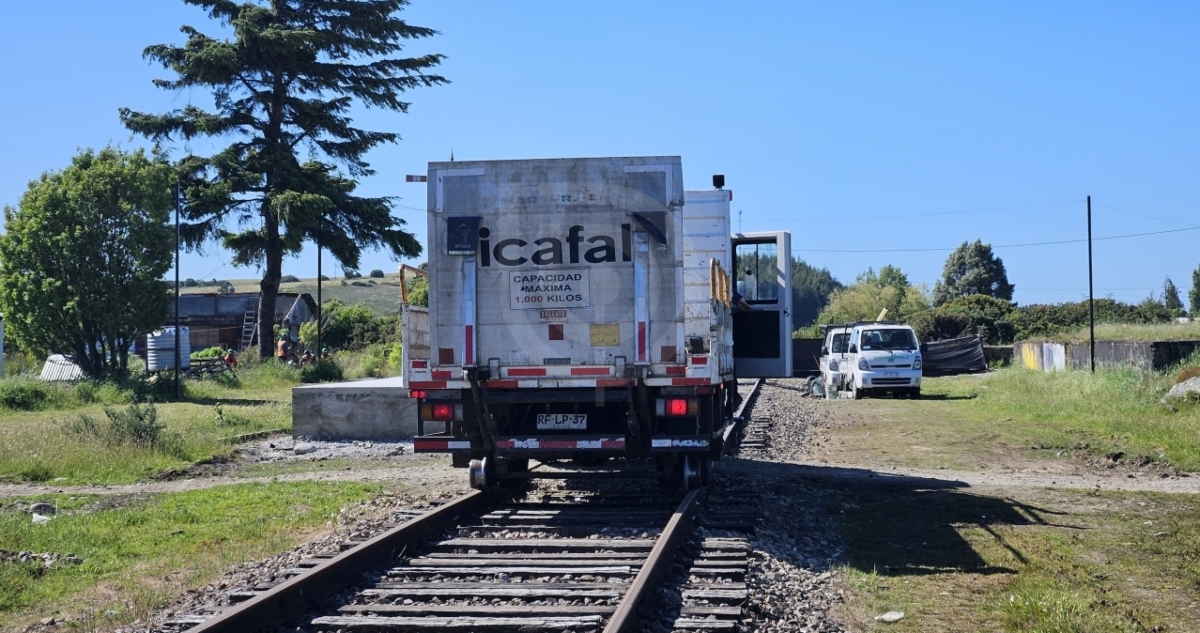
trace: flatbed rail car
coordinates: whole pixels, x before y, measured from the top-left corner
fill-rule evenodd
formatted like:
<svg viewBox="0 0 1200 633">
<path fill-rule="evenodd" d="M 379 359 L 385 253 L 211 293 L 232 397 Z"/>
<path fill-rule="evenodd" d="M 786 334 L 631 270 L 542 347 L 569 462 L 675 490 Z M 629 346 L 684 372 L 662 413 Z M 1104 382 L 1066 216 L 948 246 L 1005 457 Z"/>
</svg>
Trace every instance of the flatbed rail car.
<svg viewBox="0 0 1200 633">
<path fill-rule="evenodd" d="M 404 373 L 410 396 L 418 400 L 417 452 L 451 452 L 455 466 L 469 468 L 472 486 L 483 488 L 528 468 L 529 459 L 573 459 L 586 466 L 609 458 L 654 459 L 661 477 L 693 488 L 706 480 L 709 461 L 719 459 L 736 397 L 736 377 L 785 377 L 791 374 L 790 237 L 786 232 L 730 235 L 731 193 L 714 177 L 715 190 L 685 192 L 679 157 L 639 157 L 430 163 L 428 177 L 429 309 L 404 306 Z"/>
</svg>

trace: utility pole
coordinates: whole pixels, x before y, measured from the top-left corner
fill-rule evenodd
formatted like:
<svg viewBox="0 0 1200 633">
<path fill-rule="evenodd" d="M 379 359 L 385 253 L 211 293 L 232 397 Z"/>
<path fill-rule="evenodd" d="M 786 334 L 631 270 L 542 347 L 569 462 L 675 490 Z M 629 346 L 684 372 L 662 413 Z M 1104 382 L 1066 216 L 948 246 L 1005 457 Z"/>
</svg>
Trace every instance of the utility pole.
<svg viewBox="0 0 1200 633">
<path fill-rule="evenodd" d="M 319 363 L 322 359 L 322 305 L 322 240 L 321 240 L 324 223 L 323 215 L 318 219 L 317 246 L 318 253 L 317 268 L 317 286 L 316 329 L 316 358 Z"/>
<path fill-rule="evenodd" d="M 1091 201 L 1091 196 L 1087 195 L 1087 220 L 1088 242 L 1088 262 L 1089 284 L 1089 320 L 1090 342 L 1090 369 L 1093 374 L 1095 370 L 1095 357 L 1094 302 L 1092 245 Z"/>
<path fill-rule="evenodd" d="M 175 401 L 180 400 L 180 377 L 181 361 L 180 318 L 180 208 L 182 203 L 181 184 L 177 179 L 177 195 L 175 211 L 175 297 L 174 338 L 174 357 Z"/>
</svg>

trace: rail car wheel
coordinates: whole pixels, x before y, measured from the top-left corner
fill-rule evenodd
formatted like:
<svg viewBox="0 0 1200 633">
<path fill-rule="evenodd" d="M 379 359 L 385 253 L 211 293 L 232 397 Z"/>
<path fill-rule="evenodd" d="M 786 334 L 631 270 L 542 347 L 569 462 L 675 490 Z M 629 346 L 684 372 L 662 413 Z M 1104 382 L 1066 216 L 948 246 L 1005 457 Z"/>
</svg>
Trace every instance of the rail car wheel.
<svg viewBox="0 0 1200 633">
<path fill-rule="evenodd" d="M 485 456 L 484 458 L 471 460 L 469 467 L 469 476 L 470 486 L 475 489 L 484 490 L 491 487 L 496 483 L 495 472 L 491 458 Z"/>
</svg>

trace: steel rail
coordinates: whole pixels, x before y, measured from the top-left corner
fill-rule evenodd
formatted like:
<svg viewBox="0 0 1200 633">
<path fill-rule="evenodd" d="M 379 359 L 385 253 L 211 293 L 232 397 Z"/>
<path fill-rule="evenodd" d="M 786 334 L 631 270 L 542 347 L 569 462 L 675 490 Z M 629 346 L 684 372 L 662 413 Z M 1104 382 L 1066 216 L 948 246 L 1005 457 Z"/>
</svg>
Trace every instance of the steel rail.
<svg viewBox="0 0 1200 633">
<path fill-rule="evenodd" d="M 261 631 L 273 631 L 280 625 L 308 610 L 319 608 L 322 600 L 362 580 L 362 574 L 378 569 L 403 554 L 406 549 L 420 545 L 431 535 L 449 525 L 460 516 L 481 511 L 502 494 L 498 488 L 485 491 L 474 491 L 406 522 L 352 548 L 300 575 L 294 577 L 247 601 L 227 610 L 196 626 L 188 629 L 188 633 L 247 633 Z"/>
<path fill-rule="evenodd" d="M 689 492 L 674 513 L 622 600 L 616 611 L 603 629 L 603 633 L 625 633 L 644 630 L 643 623 L 638 613 L 641 604 L 658 586 L 663 575 L 672 569 L 678 547 L 691 531 L 693 521 L 706 493 L 706 489 L 702 488 Z"/>
</svg>

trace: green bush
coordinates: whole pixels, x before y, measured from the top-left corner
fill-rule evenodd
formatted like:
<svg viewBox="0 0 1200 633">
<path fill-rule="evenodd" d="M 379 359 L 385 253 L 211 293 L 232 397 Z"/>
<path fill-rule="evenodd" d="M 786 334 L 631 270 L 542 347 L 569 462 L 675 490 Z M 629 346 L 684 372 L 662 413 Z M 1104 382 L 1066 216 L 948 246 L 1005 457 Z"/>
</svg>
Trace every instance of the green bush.
<svg viewBox="0 0 1200 633">
<path fill-rule="evenodd" d="M 379 269 L 374 269 L 370 271 L 369 276 L 371 278 L 383 278 L 385 275 L 383 271 Z"/>
<path fill-rule="evenodd" d="M 214 346 L 200 351 L 195 351 L 191 353 L 191 358 L 196 359 L 222 358 L 225 354 L 225 349 L 220 346 Z"/>
<path fill-rule="evenodd" d="M 104 411 L 109 420 L 110 428 L 114 442 L 118 444 L 130 444 L 148 447 L 153 447 L 158 444 L 165 426 L 159 423 L 157 419 L 157 411 L 153 403 L 148 403 L 143 405 L 131 404 L 123 411 L 106 407 Z"/>
<path fill-rule="evenodd" d="M 300 279 L 293 275 L 283 275 L 280 279 L 280 283 L 296 283 L 300 281 Z"/>
<path fill-rule="evenodd" d="M 1013 313 L 1011 320 L 1015 330 L 1015 340 L 1046 338 L 1089 325 L 1089 303 L 1085 301 L 1059 304 L 1034 304 L 1021 307 Z M 1109 297 L 1095 300 L 1095 319 L 1097 323 L 1145 324 L 1164 323 L 1171 321 L 1170 313 L 1162 303 L 1148 299 L 1136 305 L 1121 303 Z"/>
<path fill-rule="evenodd" d="M 335 299 L 325 304 L 322 311 L 322 345 L 331 349 L 346 350 L 361 350 L 372 344 L 381 343 L 390 344 L 398 339 L 399 316 L 395 315 L 387 316 L 377 316 L 371 308 L 363 305 L 345 305 Z M 301 325 L 299 336 L 302 344 L 311 349 L 316 347 L 316 321 L 311 321 Z"/>
<path fill-rule="evenodd" d="M 301 381 L 305 383 L 332 382 L 338 382 L 344 379 L 342 367 L 330 360 L 320 360 L 302 368 L 301 373 Z"/>
<path fill-rule="evenodd" d="M 12 379 L 0 381 L 0 406 L 10 410 L 27 411 L 39 410 L 46 406 L 51 400 L 51 386 L 38 380 L 28 379 Z"/>
<path fill-rule="evenodd" d="M 174 433 L 167 433 L 165 425 L 158 421 L 155 405 L 150 403 L 140 405 L 135 403 L 122 410 L 109 407 L 103 409 L 108 422 L 104 425 L 94 417 L 86 414 L 80 414 L 77 419 L 67 424 L 65 430 L 69 433 L 100 438 L 112 445 L 130 445 L 168 454 L 181 459 L 187 459 L 181 435 Z"/>
</svg>

